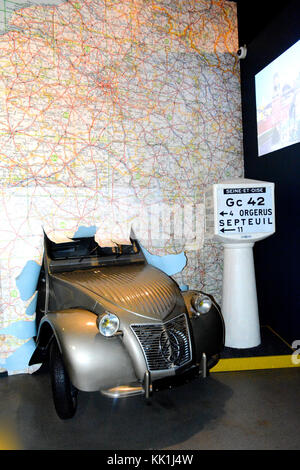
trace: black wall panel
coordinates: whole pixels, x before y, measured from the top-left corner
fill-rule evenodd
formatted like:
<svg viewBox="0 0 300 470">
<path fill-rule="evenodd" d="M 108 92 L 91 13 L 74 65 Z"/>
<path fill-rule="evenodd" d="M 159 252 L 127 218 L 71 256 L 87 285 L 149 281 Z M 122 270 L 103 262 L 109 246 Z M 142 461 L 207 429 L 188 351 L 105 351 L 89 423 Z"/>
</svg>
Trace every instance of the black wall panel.
<svg viewBox="0 0 300 470">
<path fill-rule="evenodd" d="M 240 45 L 246 43 L 247 47 L 247 57 L 240 61 L 241 73 L 242 107 L 245 177 L 266 181 L 275 182 L 276 220 L 276 234 L 255 244 L 254 251 L 258 297 L 261 324 L 267 324 L 274 328 L 281 336 L 291 343 L 296 339 L 300 339 L 300 216 L 300 144 L 295 144 L 264 156 L 258 157 L 256 122 L 255 89 L 255 74 L 261 70 L 282 53 L 300 39 L 300 1 L 287 2 L 271 15 L 265 11 L 257 32 L 254 27 L 252 38 L 251 29 L 243 28 L 246 22 L 247 12 L 249 21 L 257 2 L 238 2 Z M 258 6 L 255 11 L 258 18 L 260 11 Z M 244 42 L 246 38 L 250 39 L 249 43 Z M 272 2 L 268 2 L 271 9 Z"/>
</svg>

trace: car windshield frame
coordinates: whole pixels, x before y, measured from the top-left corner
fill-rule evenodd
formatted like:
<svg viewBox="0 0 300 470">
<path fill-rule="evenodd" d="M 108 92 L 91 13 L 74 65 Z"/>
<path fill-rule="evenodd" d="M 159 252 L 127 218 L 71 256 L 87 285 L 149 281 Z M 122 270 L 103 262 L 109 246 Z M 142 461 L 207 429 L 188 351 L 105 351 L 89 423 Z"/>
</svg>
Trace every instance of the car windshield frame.
<svg viewBox="0 0 300 470">
<path fill-rule="evenodd" d="M 45 245 L 45 255 L 50 272 L 58 272 L 69 271 L 94 267 L 129 264 L 138 262 L 145 263 L 145 258 L 137 240 L 130 239 L 131 244 L 118 244 L 116 243 L 112 246 L 100 246 L 96 241 L 94 237 L 83 237 L 73 238 L 66 242 L 57 243 L 49 239 L 45 233 L 44 247 Z"/>
</svg>

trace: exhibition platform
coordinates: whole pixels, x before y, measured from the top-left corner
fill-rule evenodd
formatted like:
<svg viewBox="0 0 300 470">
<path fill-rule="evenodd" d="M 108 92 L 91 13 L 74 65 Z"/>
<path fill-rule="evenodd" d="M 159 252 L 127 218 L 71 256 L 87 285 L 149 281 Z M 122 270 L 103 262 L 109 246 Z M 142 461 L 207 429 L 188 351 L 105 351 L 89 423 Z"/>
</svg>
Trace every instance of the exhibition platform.
<svg viewBox="0 0 300 470">
<path fill-rule="evenodd" d="M 292 357 L 294 350 L 286 341 L 269 326 L 261 326 L 261 343 L 259 346 L 251 348 L 240 349 L 225 347 L 221 355 L 219 363 L 210 371 L 213 372 L 240 371 L 245 370 L 273 369 L 280 368 L 299 367 L 300 365 L 293 362 Z"/>
</svg>

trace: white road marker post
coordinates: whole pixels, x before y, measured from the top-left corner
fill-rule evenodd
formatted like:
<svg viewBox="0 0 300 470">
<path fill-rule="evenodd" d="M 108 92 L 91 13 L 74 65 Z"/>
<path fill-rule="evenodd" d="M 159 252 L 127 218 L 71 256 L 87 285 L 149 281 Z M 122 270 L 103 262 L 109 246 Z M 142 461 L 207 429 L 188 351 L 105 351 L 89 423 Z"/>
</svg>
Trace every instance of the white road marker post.
<svg viewBox="0 0 300 470">
<path fill-rule="evenodd" d="M 205 194 L 205 209 L 206 213 L 205 222 L 205 232 L 206 236 L 222 243 L 224 250 L 223 284 L 222 291 L 222 312 L 225 324 L 225 346 L 235 348 L 249 348 L 257 346 L 261 343 L 253 252 L 254 243 L 275 233 L 274 183 L 240 178 L 224 181 L 217 184 L 213 184 Z"/>
</svg>

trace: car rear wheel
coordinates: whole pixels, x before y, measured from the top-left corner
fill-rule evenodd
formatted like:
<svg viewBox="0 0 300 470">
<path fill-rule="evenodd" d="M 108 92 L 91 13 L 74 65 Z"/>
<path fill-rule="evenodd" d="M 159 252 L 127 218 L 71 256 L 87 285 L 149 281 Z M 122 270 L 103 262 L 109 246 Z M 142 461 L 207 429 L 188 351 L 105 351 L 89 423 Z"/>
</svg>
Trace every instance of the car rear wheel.
<svg viewBox="0 0 300 470">
<path fill-rule="evenodd" d="M 73 417 L 77 408 L 77 397 L 78 391 L 72 384 L 64 365 L 62 356 L 59 349 L 57 342 L 54 340 L 51 345 L 50 354 L 50 370 L 52 390 L 54 405 L 58 416 L 62 419 L 68 419 Z"/>
</svg>

